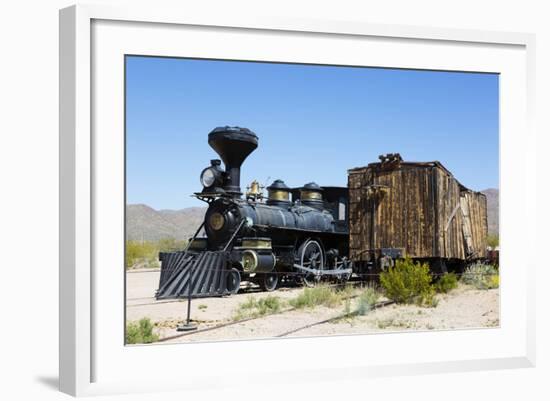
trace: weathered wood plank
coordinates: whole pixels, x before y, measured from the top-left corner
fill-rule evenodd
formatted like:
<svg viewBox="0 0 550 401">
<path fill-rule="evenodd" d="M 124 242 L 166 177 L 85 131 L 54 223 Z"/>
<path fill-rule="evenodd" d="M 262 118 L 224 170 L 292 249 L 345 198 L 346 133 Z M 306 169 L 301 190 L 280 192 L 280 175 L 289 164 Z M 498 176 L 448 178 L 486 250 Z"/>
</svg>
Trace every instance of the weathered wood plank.
<svg viewBox="0 0 550 401">
<path fill-rule="evenodd" d="M 350 256 L 359 258 L 369 250 L 384 248 L 404 248 L 407 255 L 416 258 L 426 258 L 439 257 L 457 259 L 463 259 L 467 256 L 464 242 L 464 217 L 456 211 L 462 197 L 467 204 L 469 212 L 471 242 L 476 257 L 483 257 L 486 248 L 487 226 L 486 200 L 483 194 L 471 191 L 463 187 L 439 162 L 423 163 L 412 163 L 402 162 L 386 166 L 376 163 L 349 171 L 348 183 L 350 190 Z"/>
</svg>

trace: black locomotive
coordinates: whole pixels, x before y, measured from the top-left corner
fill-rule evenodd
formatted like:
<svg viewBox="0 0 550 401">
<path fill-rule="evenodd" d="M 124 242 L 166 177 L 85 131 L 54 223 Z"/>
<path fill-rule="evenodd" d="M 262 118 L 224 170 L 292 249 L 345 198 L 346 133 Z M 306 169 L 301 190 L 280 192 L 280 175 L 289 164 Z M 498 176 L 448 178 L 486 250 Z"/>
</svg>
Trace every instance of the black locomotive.
<svg viewBox="0 0 550 401">
<path fill-rule="evenodd" d="M 237 292 L 242 278 L 257 283 L 265 290 L 272 291 L 284 280 L 292 280 L 310 286 L 324 276 L 329 276 L 337 280 L 347 280 L 351 275 L 352 267 L 348 257 L 349 234 L 347 212 L 349 190 L 345 187 L 321 187 L 312 181 L 299 188 L 290 188 L 281 180 L 276 180 L 267 188 L 268 196 L 265 200 L 257 182 L 253 182 L 246 194 L 241 193 L 240 182 L 240 169 L 244 161 L 258 146 L 258 136 L 248 129 L 236 127 L 218 127 L 208 134 L 208 142 L 222 159 L 211 160 L 211 165 L 202 171 L 200 178 L 203 189 L 193 195 L 209 204 L 203 223 L 184 251 L 161 254 L 161 276 L 157 298 L 167 298 L 184 296 L 191 292 L 194 296 L 232 293 Z M 206 235 L 202 238 L 197 235 L 204 230 Z M 220 167 L 222 160 L 225 168 Z"/>
</svg>

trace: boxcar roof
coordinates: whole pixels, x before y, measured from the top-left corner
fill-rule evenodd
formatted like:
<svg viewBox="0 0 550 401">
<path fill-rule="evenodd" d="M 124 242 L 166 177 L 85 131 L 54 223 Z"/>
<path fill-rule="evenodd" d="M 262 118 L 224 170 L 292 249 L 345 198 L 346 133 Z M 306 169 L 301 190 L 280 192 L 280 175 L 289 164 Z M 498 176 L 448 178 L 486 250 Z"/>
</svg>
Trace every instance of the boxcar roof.
<svg viewBox="0 0 550 401">
<path fill-rule="evenodd" d="M 468 191 L 485 195 L 478 191 L 471 190 L 459 182 L 453 175 L 441 162 L 438 161 L 424 162 L 404 161 L 400 161 L 396 163 L 388 163 L 384 168 L 385 171 L 390 171 L 395 169 L 401 166 L 425 168 L 436 167 L 442 170 L 456 181 L 462 191 Z M 362 172 L 367 169 L 375 169 L 379 170 L 383 163 L 379 162 L 374 162 L 367 165 L 368 166 L 359 167 L 355 167 L 348 170 L 348 174 L 357 174 Z"/>
</svg>

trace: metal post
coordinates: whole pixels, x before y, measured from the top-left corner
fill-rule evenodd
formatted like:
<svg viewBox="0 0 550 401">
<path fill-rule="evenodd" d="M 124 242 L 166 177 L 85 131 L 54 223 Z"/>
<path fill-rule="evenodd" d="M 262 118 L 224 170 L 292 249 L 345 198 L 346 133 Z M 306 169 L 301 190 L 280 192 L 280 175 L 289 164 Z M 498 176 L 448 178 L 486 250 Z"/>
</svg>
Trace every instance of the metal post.
<svg viewBox="0 0 550 401">
<path fill-rule="evenodd" d="M 198 326 L 194 323 L 191 323 L 190 319 L 191 307 L 192 294 L 194 273 L 195 269 L 195 264 L 189 269 L 190 278 L 189 276 L 187 311 L 187 318 L 185 324 L 181 324 L 177 326 L 177 331 L 189 331 L 196 330 Z"/>
<path fill-rule="evenodd" d="M 190 321 L 191 305 L 193 285 L 194 283 L 193 281 L 196 263 L 190 262 L 194 264 L 190 267 L 189 272 L 188 291 L 187 314 L 186 324 L 181 324 L 177 326 L 177 331 L 189 331 L 196 330 L 198 326 Z M 204 225 L 204 221 L 198 229 L 195 234 L 187 245 L 184 252 L 187 252 L 190 246 Z"/>
</svg>

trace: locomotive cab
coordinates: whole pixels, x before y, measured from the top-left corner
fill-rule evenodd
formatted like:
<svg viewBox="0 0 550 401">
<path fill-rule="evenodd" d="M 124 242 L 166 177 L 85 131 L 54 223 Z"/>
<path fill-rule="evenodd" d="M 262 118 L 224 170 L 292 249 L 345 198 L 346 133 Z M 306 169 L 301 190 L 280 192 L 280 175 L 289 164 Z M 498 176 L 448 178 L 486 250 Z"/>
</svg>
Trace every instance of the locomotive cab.
<svg viewBox="0 0 550 401">
<path fill-rule="evenodd" d="M 324 190 L 325 204 L 326 209 L 330 210 L 336 220 L 337 224 L 345 225 L 347 230 L 347 226 L 349 211 L 349 191 L 347 187 L 336 187 L 323 187 Z"/>
</svg>

